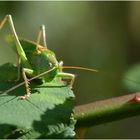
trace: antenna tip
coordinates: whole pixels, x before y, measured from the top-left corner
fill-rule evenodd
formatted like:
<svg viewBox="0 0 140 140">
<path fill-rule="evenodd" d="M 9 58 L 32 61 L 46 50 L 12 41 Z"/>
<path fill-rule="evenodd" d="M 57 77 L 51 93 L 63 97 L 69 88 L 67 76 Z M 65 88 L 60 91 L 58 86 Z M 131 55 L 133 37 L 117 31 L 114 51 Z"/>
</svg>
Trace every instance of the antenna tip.
<svg viewBox="0 0 140 140">
<path fill-rule="evenodd" d="M 99 72 L 99 70 L 93 69 L 89 70 L 90 71 L 95 72 Z"/>
<path fill-rule="evenodd" d="M 95 72 L 99 72 L 99 70 L 95 70 Z"/>
</svg>

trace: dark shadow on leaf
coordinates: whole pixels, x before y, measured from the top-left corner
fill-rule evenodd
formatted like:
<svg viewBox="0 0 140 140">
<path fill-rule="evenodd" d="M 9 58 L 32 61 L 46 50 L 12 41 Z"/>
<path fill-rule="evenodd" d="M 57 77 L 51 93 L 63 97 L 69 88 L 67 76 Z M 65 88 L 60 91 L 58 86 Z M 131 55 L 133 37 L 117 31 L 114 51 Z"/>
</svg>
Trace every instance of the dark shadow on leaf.
<svg viewBox="0 0 140 140">
<path fill-rule="evenodd" d="M 5 139 L 3 138 L 10 139 L 15 139 L 20 137 L 26 134 L 26 132 L 27 134 L 29 130 L 18 129 L 16 126 L 7 124 L 0 124 L 0 139 Z"/>
<path fill-rule="evenodd" d="M 74 126 L 75 123 L 76 122 L 69 118 L 71 118 L 71 117 L 73 105 L 71 101 L 72 100 L 67 99 L 63 104 L 61 104 L 54 106 L 54 108 L 46 110 L 42 116 L 41 117 L 41 121 L 34 121 L 33 124 L 33 128 L 41 134 L 42 135 L 38 138 L 72 138 L 74 135 L 74 131 L 72 127 L 70 126 Z"/>
</svg>

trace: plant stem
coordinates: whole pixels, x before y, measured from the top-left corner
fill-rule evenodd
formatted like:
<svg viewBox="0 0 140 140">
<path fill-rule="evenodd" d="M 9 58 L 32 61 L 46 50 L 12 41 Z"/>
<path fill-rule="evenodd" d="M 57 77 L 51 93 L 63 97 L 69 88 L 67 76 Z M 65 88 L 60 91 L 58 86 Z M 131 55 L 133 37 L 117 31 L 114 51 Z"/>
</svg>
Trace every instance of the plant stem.
<svg viewBox="0 0 140 140">
<path fill-rule="evenodd" d="M 74 109 L 74 116 L 76 120 L 77 118 L 77 127 L 87 126 L 87 127 L 101 124 L 114 121 L 116 120 L 120 120 L 126 118 L 138 115 L 140 115 L 140 101 L 138 102 L 133 100 L 137 94 L 137 97 L 140 97 L 140 93 L 134 93 L 128 95 L 117 97 L 105 100 L 100 101 L 96 101 L 96 102 L 83 105 L 76 106 Z"/>
</svg>

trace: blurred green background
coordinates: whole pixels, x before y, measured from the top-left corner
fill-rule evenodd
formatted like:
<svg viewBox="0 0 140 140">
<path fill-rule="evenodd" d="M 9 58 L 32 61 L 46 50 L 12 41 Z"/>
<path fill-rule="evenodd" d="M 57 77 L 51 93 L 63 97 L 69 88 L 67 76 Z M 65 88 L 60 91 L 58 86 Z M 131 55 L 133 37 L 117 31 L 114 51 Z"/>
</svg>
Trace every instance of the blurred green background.
<svg viewBox="0 0 140 140">
<path fill-rule="evenodd" d="M 77 70 L 65 70 L 78 75 L 74 85 L 74 92 L 76 96 L 75 105 L 87 103 L 98 100 L 106 99 L 112 97 L 126 94 L 126 90 L 122 83 L 122 77 L 127 70 L 134 64 L 140 62 L 140 2 L 85 2 L 76 2 L 72 1 L 66 2 L 52 2 L 48 1 L 40 2 L 4 2 L 0 2 L 0 20 L 7 14 L 12 14 L 17 33 L 21 37 L 36 41 L 40 25 L 45 24 L 46 26 L 47 41 L 48 47 L 56 53 L 58 60 L 63 60 L 65 65 L 82 66 L 92 68 L 96 68 L 101 71 L 98 73 L 94 73 Z M 132 118 L 105 124 L 90 128 L 88 130 L 86 134 L 86 138 L 140 138 L 139 128 L 140 130 L 140 117 L 134 117 Z M 5 27 L 0 33 L 0 64 L 8 62 L 12 62 L 16 63 L 16 56 L 11 49 L 4 42 L 4 38 L 6 34 L 11 33 L 7 23 Z"/>
</svg>

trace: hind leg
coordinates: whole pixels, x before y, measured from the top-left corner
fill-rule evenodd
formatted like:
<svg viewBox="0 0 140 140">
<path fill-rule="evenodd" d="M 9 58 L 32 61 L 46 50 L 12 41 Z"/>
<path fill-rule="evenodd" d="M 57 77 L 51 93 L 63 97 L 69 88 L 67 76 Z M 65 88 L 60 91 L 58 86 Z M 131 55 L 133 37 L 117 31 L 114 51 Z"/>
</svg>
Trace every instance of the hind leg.
<svg viewBox="0 0 140 140">
<path fill-rule="evenodd" d="M 38 51 L 38 47 L 40 43 L 41 39 L 42 36 L 43 41 L 43 45 L 46 49 L 47 47 L 46 34 L 45 29 L 45 25 L 42 25 L 40 28 L 37 39 L 36 44 L 37 42 L 37 47 L 36 45 Z"/>
</svg>

